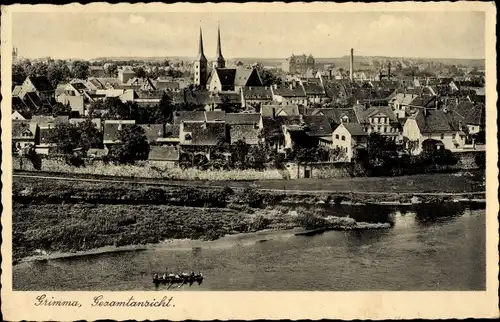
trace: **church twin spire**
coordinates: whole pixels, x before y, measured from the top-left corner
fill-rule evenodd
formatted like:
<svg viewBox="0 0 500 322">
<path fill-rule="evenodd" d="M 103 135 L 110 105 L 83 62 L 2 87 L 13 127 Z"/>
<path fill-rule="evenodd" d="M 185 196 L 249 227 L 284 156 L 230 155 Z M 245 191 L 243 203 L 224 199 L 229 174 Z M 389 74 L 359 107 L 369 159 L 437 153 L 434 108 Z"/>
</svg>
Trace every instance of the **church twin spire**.
<svg viewBox="0 0 500 322">
<path fill-rule="evenodd" d="M 199 51 L 193 65 L 194 71 L 194 84 L 201 86 L 206 86 L 208 79 L 208 72 L 207 59 L 204 53 L 203 41 L 202 30 L 200 26 L 199 47 Z M 220 26 L 218 26 L 217 51 L 216 55 L 217 55 L 216 61 L 214 65 L 215 68 L 225 68 L 225 60 L 222 55 L 221 43 L 220 30 Z"/>
<path fill-rule="evenodd" d="M 216 59 L 217 64 L 217 68 L 225 68 L 225 60 L 223 57 L 221 47 L 220 27 L 220 25 L 219 24 L 218 26 L 218 30 L 217 49 L 217 61 Z"/>
<path fill-rule="evenodd" d="M 217 48 L 216 56 L 217 54 L 216 63 L 216 68 L 225 68 L 225 60 L 222 54 L 221 44 L 220 27 L 219 25 L 218 27 Z M 200 26 L 199 47 L 199 52 L 196 61 L 202 60 L 206 60 L 204 53 L 203 41 L 202 30 Z"/>
</svg>

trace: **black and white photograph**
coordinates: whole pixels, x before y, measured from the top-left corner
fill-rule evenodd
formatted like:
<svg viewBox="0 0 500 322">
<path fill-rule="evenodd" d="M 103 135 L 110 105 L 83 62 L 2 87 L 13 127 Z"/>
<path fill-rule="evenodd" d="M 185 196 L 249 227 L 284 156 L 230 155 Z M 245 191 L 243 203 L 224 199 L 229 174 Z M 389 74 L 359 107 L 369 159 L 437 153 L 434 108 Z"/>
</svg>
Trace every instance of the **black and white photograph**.
<svg viewBox="0 0 500 322">
<path fill-rule="evenodd" d="M 487 63 L 486 12 L 477 10 L 321 11 L 169 11 L 137 11 L 131 10 L 30 10 L 9 12 L 11 34 L 7 48 L 2 40 L 2 56 L 11 55 L 10 78 L 2 81 L 2 92 L 11 94 L 1 113 L 12 125 L 3 148 L 4 160 L 12 160 L 6 174 L 12 179 L 11 242 L 12 292 L 65 292 L 146 291 L 175 297 L 179 292 L 222 291 L 318 291 L 326 292 L 457 291 L 487 291 L 487 210 L 496 193 L 487 198 L 486 143 L 495 142 L 496 105 L 490 98 Z M 51 306 L 49 295 L 39 300 Z M 496 167 L 496 155 L 487 163 Z M 101 306 L 113 306 L 102 298 Z"/>
</svg>

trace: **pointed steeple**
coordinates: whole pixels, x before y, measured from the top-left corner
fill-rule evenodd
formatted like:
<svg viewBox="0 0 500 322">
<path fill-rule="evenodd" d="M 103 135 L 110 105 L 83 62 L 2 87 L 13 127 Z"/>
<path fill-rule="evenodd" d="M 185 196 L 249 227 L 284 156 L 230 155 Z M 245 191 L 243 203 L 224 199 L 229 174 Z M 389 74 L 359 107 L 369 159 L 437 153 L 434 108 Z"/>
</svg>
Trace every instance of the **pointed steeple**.
<svg viewBox="0 0 500 322">
<path fill-rule="evenodd" d="M 218 26 L 218 30 L 217 49 L 217 68 L 225 68 L 225 61 L 222 54 L 221 45 L 220 26 L 219 24 Z"/>
<path fill-rule="evenodd" d="M 201 26 L 200 28 L 199 46 L 199 51 L 198 55 L 196 59 L 199 60 L 206 60 L 206 58 L 204 54 L 203 42 L 202 31 Z"/>
</svg>

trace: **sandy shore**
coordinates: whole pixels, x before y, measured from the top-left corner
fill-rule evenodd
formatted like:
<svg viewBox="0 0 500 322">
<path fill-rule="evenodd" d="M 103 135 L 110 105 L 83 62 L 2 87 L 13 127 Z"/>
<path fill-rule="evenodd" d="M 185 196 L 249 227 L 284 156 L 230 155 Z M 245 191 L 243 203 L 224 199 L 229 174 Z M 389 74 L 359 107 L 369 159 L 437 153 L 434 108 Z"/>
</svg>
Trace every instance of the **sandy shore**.
<svg viewBox="0 0 500 322">
<path fill-rule="evenodd" d="M 295 236 L 296 233 L 306 231 L 300 228 L 285 230 L 265 230 L 256 232 L 227 235 L 216 240 L 209 241 L 185 239 L 168 239 L 160 243 L 153 244 L 139 245 L 113 246 L 106 246 L 83 251 L 71 252 L 54 252 L 44 255 L 37 255 L 29 256 L 19 259 L 14 265 L 30 262 L 39 261 L 73 258 L 106 254 L 112 253 L 131 252 L 162 249 L 168 249 L 174 251 L 190 251 L 197 248 L 211 249 L 214 248 L 227 248 L 237 246 L 242 246 L 249 245 L 270 240 L 285 239 Z"/>
</svg>

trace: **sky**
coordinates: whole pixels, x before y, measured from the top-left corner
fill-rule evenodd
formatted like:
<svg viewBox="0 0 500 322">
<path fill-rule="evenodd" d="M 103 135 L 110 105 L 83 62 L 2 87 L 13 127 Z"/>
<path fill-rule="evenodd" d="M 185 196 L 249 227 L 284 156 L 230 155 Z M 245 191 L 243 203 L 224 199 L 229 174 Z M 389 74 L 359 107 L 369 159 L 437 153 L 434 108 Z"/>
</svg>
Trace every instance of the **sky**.
<svg viewBox="0 0 500 322">
<path fill-rule="evenodd" d="M 170 56 L 195 57 L 198 51 L 199 27 L 203 30 L 205 54 L 209 59 L 215 57 L 216 48 L 217 26 L 220 22 L 223 55 L 226 59 L 237 58 L 285 58 L 293 54 L 311 54 L 317 58 L 330 58 L 348 55 L 352 47 L 356 55 L 373 56 L 483 59 L 485 55 L 485 12 L 436 12 L 329 12 L 309 13 L 301 12 L 275 13 L 222 12 L 206 13 L 196 12 L 128 13 L 124 12 L 104 13 L 74 12 L 55 13 L 17 12 L 12 14 L 12 41 L 21 57 L 30 58 L 46 57 L 59 58 L 77 58 L 90 59 L 98 57 L 163 57 Z"/>
</svg>

